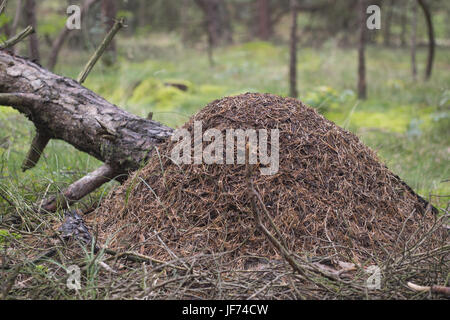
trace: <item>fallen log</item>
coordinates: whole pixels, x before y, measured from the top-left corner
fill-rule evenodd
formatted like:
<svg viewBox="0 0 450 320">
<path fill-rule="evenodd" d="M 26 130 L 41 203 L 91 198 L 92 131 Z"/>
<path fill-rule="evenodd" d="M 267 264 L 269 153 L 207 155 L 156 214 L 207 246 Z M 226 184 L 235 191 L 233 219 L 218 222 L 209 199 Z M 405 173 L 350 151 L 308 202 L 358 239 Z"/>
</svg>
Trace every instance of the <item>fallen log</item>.
<svg viewBox="0 0 450 320">
<path fill-rule="evenodd" d="M 105 182 L 138 169 L 147 159 L 156 145 L 164 141 L 171 136 L 173 129 L 155 121 L 138 117 L 123 110 L 112 104 L 72 79 L 54 74 L 38 65 L 25 59 L 0 50 L 0 106 L 11 106 L 26 116 L 35 125 L 36 134 L 29 152 L 22 167 L 24 171 L 33 167 L 38 161 L 40 156 L 48 141 L 52 139 L 63 140 L 78 149 L 105 163 L 105 165 L 78 181 L 64 192 L 67 201 L 61 201 L 61 207 L 65 207 L 72 202 L 78 200 Z M 54 199 L 42 205 L 42 209 L 49 211 L 55 211 L 57 206 Z"/>
</svg>

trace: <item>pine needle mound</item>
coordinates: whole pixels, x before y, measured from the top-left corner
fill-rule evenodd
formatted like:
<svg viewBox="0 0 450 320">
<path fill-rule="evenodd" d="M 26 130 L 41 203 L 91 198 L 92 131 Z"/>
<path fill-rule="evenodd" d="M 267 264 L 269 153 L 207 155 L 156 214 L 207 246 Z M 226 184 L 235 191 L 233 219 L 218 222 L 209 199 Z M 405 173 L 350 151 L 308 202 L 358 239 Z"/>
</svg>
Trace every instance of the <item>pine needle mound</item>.
<svg viewBox="0 0 450 320">
<path fill-rule="evenodd" d="M 234 268 L 247 268 L 257 256 L 272 260 L 280 259 L 280 254 L 258 227 L 255 221 L 249 186 L 249 178 L 262 202 L 257 202 L 258 210 L 267 210 L 273 221 L 276 231 L 267 218 L 262 216 L 263 223 L 280 242 L 291 252 L 300 256 L 317 257 L 333 257 L 343 261 L 362 263 L 379 261 L 402 253 L 406 248 L 418 245 L 426 251 L 443 244 L 445 233 L 438 230 L 424 242 L 425 230 L 432 230 L 437 218 L 437 211 L 383 165 L 372 150 L 366 146 L 353 134 L 339 127 L 297 100 L 268 94 L 247 94 L 215 100 L 191 118 L 183 127 L 193 134 L 194 121 L 203 121 L 203 131 L 214 127 L 225 134 L 225 129 L 279 129 L 279 171 L 273 175 L 261 175 L 258 166 L 249 177 L 245 164 L 177 165 L 170 158 L 172 149 L 177 141 L 168 141 L 153 153 L 147 165 L 133 174 L 126 183 L 113 191 L 93 216 L 98 227 L 100 240 L 108 246 L 122 250 L 133 250 L 164 261 L 204 254 L 222 255 L 222 261 Z"/>
</svg>

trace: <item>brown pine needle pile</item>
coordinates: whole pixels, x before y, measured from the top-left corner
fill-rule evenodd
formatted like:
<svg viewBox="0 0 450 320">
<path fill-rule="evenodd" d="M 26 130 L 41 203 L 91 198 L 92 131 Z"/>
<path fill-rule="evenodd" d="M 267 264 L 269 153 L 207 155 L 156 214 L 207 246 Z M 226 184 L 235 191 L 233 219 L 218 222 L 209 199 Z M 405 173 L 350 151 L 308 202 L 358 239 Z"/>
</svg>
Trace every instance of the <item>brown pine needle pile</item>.
<svg viewBox="0 0 450 320">
<path fill-rule="evenodd" d="M 222 262 L 232 269 L 246 269 L 261 258 L 273 261 L 280 259 L 281 254 L 256 224 L 251 196 L 255 195 L 258 212 L 268 212 L 270 218 L 261 215 L 262 222 L 289 253 L 310 259 L 326 257 L 359 265 L 378 264 L 383 261 L 397 259 L 410 249 L 419 254 L 438 248 L 447 242 L 444 228 L 435 228 L 438 218 L 438 212 L 381 163 L 373 151 L 367 147 L 353 134 L 339 127 L 297 100 L 268 94 L 246 94 L 213 101 L 183 125 L 193 136 L 194 121 L 202 121 L 203 132 L 211 128 L 219 129 L 225 138 L 225 129 L 268 129 L 270 150 L 270 129 L 279 129 L 279 171 L 273 175 L 261 175 L 258 164 L 249 175 L 245 164 L 174 164 L 170 154 L 177 141 L 169 141 L 154 151 L 147 165 L 130 177 L 126 183 L 113 191 L 89 221 L 100 228 L 100 241 L 117 250 L 133 250 L 163 261 L 193 257 L 197 255 L 219 255 Z M 249 191 L 249 182 L 253 184 L 255 193 Z M 211 142 L 203 142 L 204 148 Z"/>
</svg>

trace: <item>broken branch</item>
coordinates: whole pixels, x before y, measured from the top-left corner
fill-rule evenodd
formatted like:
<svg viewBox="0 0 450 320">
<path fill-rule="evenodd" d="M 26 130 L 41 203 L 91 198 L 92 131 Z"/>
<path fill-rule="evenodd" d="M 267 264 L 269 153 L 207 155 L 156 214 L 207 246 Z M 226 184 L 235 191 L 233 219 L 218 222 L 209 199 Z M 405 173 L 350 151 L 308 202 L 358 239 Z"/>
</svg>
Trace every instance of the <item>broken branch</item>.
<svg viewBox="0 0 450 320">
<path fill-rule="evenodd" d="M 50 136 L 42 132 L 37 131 L 35 136 L 32 141 L 30 149 L 22 165 L 22 170 L 25 171 L 32 168 L 36 165 L 39 160 L 42 153 L 45 148 L 50 140 Z"/>
<path fill-rule="evenodd" d="M 31 34 L 34 33 L 34 28 L 31 26 L 29 26 L 16 35 L 11 38 L 7 40 L 2 44 L 0 45 L 0 49 L 5 49 L 9 48 L 13 46 L 24 39 Z"/>
<path fill-rule="evenodd" d="M 113 179 L 117 175 L 115 170 L 109 165 L 105 164 L 72 184 L 65 190 L 60 194 L 44 202 L 42 209 L 46 211 L 53 212 L 57 210 L 58 208 L 65 209 L 71 204 L 79 200 L 99 187 L 105 183 Z"/>
<path fill-rule="evenodd" d="M 9 106 L 14 108 L 20 112 L 25 113 L 27 113 L 27 107 L 40 100 L 39 96 L 33 94 L 25 93 L 0 93 L 0 105 L 5 106 Z"/>
<path fill-rule="evenodd" d="M 435 285 L 431 286 L 423 286 L 417 285 L 411 282 L 407 282 L 408 287 L 417 292 L 429 292 L 439 294 L 441 294 L 445 296 L 450 297 L 450 287 L 439 286 Z"/>
<path fill-rule="evenodd" d="M 292 255 L 284 245 L 272 235 L 270 231 L 265 227 L 262 221 L 260 212 L 256 203 L 255 198 L 259 196 L 253 185 L 253 182 L 251 178 L 253 169 L 253 166 L 248 163 L 248 160 L 246 164 L 247 168 L 247 179 L 249 192 L 249 196 L 251 203 L 253 213 L 257 226 L 261 231 L 267 238 L 272 245 L 276 248 L 295 271 L 304 276 L 306 276 L 304 269 L 293 259 Z M 275 226 L 275 228 L 277 235 L 281 235 L 279 231 Z M 249 154 L 248 152 L 249 148 L 247 143 L 247 155 Z M 274 226 L 273 221 L 272 221 L 271 225 Z M 284 239 L 280 240 L 284 243 Z"/>
<path fill-rule="evenodd" d="M 2 14 L 7 5 L 8 0 L 7 2 L 7 0 L 3 0 L 0 5 L 0 15 Z"/>
<path fill-rule="evenodd" d="M 117 32 L 124 26 L 124 20 L 122 17 L 119 21 L 118 19 L 94 54 L 88 62 L 83 71 L 78 76 L 77 80 L 81 85 L 85 81 L 90 72 L 109 45 L 112 40 Z"/>
</svg>

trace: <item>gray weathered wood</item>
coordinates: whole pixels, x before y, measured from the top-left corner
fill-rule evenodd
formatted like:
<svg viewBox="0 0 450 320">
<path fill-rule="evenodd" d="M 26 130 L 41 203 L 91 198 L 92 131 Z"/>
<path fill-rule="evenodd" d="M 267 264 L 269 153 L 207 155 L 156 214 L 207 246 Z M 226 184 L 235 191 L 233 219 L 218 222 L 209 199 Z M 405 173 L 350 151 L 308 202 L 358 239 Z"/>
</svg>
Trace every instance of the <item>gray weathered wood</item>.
<svg viewBox="0 0 450 320">
<path fill-rule="evenodd" d="M 74 203 L 95 190 L 105 183 L 115 178 L 116 174 L 114 169 L 108 165 L 103 165 L 94 171 L 83 177 L 77 181 L 73 183 L 66 189 L 60 194 L 56 196 L 49 199 L 43 203 L 41 208 L 46 211 L 53 212 L 60 208 L 66 208 L 70 205 Z"/>
<path fill-rule="evenodd" d="M 89 154 L 111 166 L 117 174 L 125 173 L 137 169 L 147 158 L 153 147 L 167 139 L 172 134 L 173 129 L 152 120 L 144 119 L 124 111 L 71 79 L 54 74 L 34 63 L 22 58 L 10 54 L 4 51 L 0 51 L 0 105 L 8 105 L 14 107 L 29 118 L 34 124 L 38 132 L 53 139 L 63 140 L 80 150 Z"/>
</svg>

